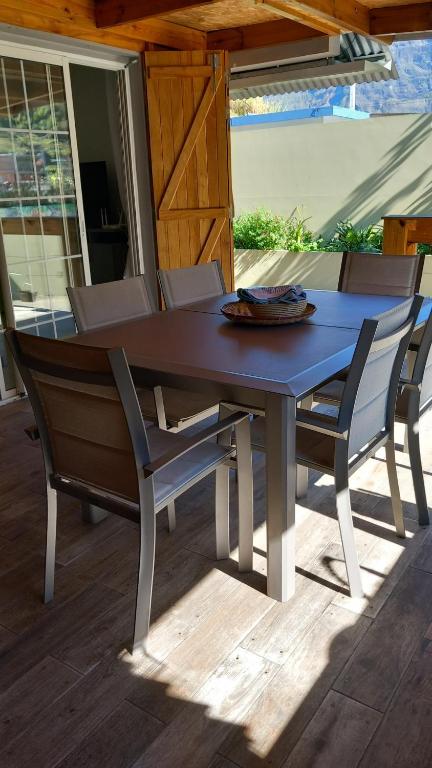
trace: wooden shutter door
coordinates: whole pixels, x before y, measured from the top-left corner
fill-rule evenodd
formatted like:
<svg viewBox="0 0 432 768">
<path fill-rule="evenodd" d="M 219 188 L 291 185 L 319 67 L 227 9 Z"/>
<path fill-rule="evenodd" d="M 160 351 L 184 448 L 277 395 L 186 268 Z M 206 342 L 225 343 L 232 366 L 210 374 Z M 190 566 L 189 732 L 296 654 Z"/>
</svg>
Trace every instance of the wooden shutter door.
<svg viewBox="0 0 432 768">
<path fill-rule="evenodd" d="M 150 156 L 156 224 L 158 266 L 165 269 L 189 266 L 218 259 L 221 263 L 228 291 L 233 289 L 233 253 L 231 223 L 231 190 L 228 103 L 225 53 L 200 51 L 182 52 L 157 51 L 145 53 L 145 65 Z"/>
</svg>

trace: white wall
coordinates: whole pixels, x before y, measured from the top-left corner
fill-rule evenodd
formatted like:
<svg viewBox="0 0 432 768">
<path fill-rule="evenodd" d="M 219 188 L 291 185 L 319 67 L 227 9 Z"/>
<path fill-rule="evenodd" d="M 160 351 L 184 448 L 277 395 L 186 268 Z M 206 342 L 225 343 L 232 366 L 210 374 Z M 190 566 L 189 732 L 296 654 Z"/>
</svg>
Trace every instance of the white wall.
<svg viewBox="0 0 432 768">
<path fill-rule="evenodd" d="M 231 129 L 232 148 L 233 188 L 236 214 L 263 206 L 281 214 L 289 214 L 298 206 L 302 206 L 305 216 L 311 217 L 310 224 L 314 232 L 329 234 L 337 221 L 350 218 L 356 223 L 377 223 L 385 213 L 423 213 L 432 211 L 432 114 L 422 115 L 393 115 L 372 117 L 366 120 L 339 120 L 334 122 L 276 123 L 237 127 Z"/>
<path fill-rule="evenodd" d="M 235 288 L 263 285 L 270 286 L 292 284 L 301 284 L 307 289 L 337 290 L 342 258 L 342 253 L 316 252 L 301 252 L 250 250 L 236 249 L 234 253 L 234 270 Z M 420 290 L 421 295 L 432 296 L 432 255 L 427 255 L 425 260 Z"/>
</svg>

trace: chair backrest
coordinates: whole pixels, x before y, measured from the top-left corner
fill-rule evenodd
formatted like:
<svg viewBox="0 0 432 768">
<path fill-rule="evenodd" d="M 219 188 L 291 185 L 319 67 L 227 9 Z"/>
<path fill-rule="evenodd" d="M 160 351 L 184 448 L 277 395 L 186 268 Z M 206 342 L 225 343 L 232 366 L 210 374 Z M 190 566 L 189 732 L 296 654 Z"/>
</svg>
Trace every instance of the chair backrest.
<svg viewBox="0 0 432 768">
<path fill-rule="evenodd" d="M 174 309 L 206 299 L 222 295 L 226 293 L 224 280 L 219 261 L 211 261 L 211 262 L 190 267 L 167 270 L 159 270 L 158 275 L 162 293 L 167 309 Z"/>
<path fill-rule="evenodd" d="M 423 269 L 424 257 L 419 255 L 411 256 L 403 256 L 361 252 L 346 252 L 343 256 L 340 274 L 338 290 L 350 293 L 373 294 L 400 296 L 413 296 L 419 289 Z"/>
<path fill-rule="evenodd" d="M 425 326 L 420 344 L 417 353 L 413 371 L 412 380 L 420 385 L 420 408 L 432 399 L 432 311 Z"/>
<path fill-rule="evenodd" d="M 391 432 L 399 380 L 403 362 L 422 301 L 422 297 L 418 296 L 403 302 L 374 320 L 365 320 L 359 338 L 347 378 L 339 412 L 340 426 L 349 430 L 348 456 L 352 456 L 382 433 Z"/>
<path fill-rule="evenodd" d="M 128 502 L 140 503 L 140 470 L 149 460 L 146 432 L 128 365 L 122 349 L 106 350 L 38 337 L 8 329 L 6 335 L 30 398 L 41 439 L 48 482 L 63 481 L 71 486 L 68 492 L 73 493 L 73 488 L 79 488 L 82 494 L 96 492 Z"/>
<path fill-rule="evenodd" d="M 117 323 L 135 319 L 148 315 L 155 311 L 143 275 L 139 276 L 85 287 L 67 287 L 68 294 L 78 331 L 82 332 L 99 328 Z"/>
</svg>

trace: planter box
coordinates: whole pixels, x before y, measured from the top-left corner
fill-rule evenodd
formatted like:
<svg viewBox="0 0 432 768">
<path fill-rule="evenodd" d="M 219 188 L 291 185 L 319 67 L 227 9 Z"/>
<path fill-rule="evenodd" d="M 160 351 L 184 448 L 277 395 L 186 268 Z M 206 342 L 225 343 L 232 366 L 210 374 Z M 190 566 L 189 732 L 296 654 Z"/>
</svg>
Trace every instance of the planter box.
<svg viewBox="0 0 432 768">
<path fill-rule="evenodd" d="M 272 286 L 293 283 L 300 283 L 307 289 L 337 290 L 342 257 L 342 252 L 293 252 L 281 250 L 270 251 L 234 249 L 234 267 L 235 287 L 249 287 L 255 285 L 267 285 Z M 426 256 L 420 291 L 424 296 L 432 296 L 432 255 Z"/>
<path fill-rule="evenodd" d="M 342 253 L 334 252 L 293 252 L 282 250 L 267 251 L 261 250 L 247 250 L 235 249 L 234 254 L 234 265 L 235 287 L 249 287 L 255 285 L 278 285 L 294 283 L 300 283 L 307 289 L 337 290 L 342 257 Z"/>
</svg>

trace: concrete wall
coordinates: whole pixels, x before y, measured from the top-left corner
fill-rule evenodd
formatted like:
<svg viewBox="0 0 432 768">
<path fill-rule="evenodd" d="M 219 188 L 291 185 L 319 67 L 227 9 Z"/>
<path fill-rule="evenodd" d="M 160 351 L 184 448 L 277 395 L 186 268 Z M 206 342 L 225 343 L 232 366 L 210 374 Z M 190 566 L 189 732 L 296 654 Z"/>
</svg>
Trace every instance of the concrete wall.
<svg viewBox="0 0 432 768">
<path fill-rule="evenodd" d="M 236 214 L 263 206 L 281 214 L 289 214 L 298 206 L 302 206 L 304 215 L 310 217 L 310 226 L 316 233 L 329 234 L 338 220 L 351 219 L 356 223 L 377 223 L 385 213 L 423 213 L 432 211 L 432 114 L 422 115 L 395 115 L 371 117 L 367 120 L 339 120 L 332 122 L 315 121 L 292 123 L 285 122 L 236 127 L 231 129 L 234 201 Z"/>
<path fill-rule="evenodd" d="M 302 284 L 306 289 L 337 290 L 342 257 L 342 253 L 314 252 L 302 252 L 250 250 L 237 249 L 234 253 L 234 266 L 235 288 L 261 285 L 272 286 L 288 284 Z M 426 296 L 432 296 L 432 255 L 426 256 L 420 288 L 420 293 Z"/>
</svg>

